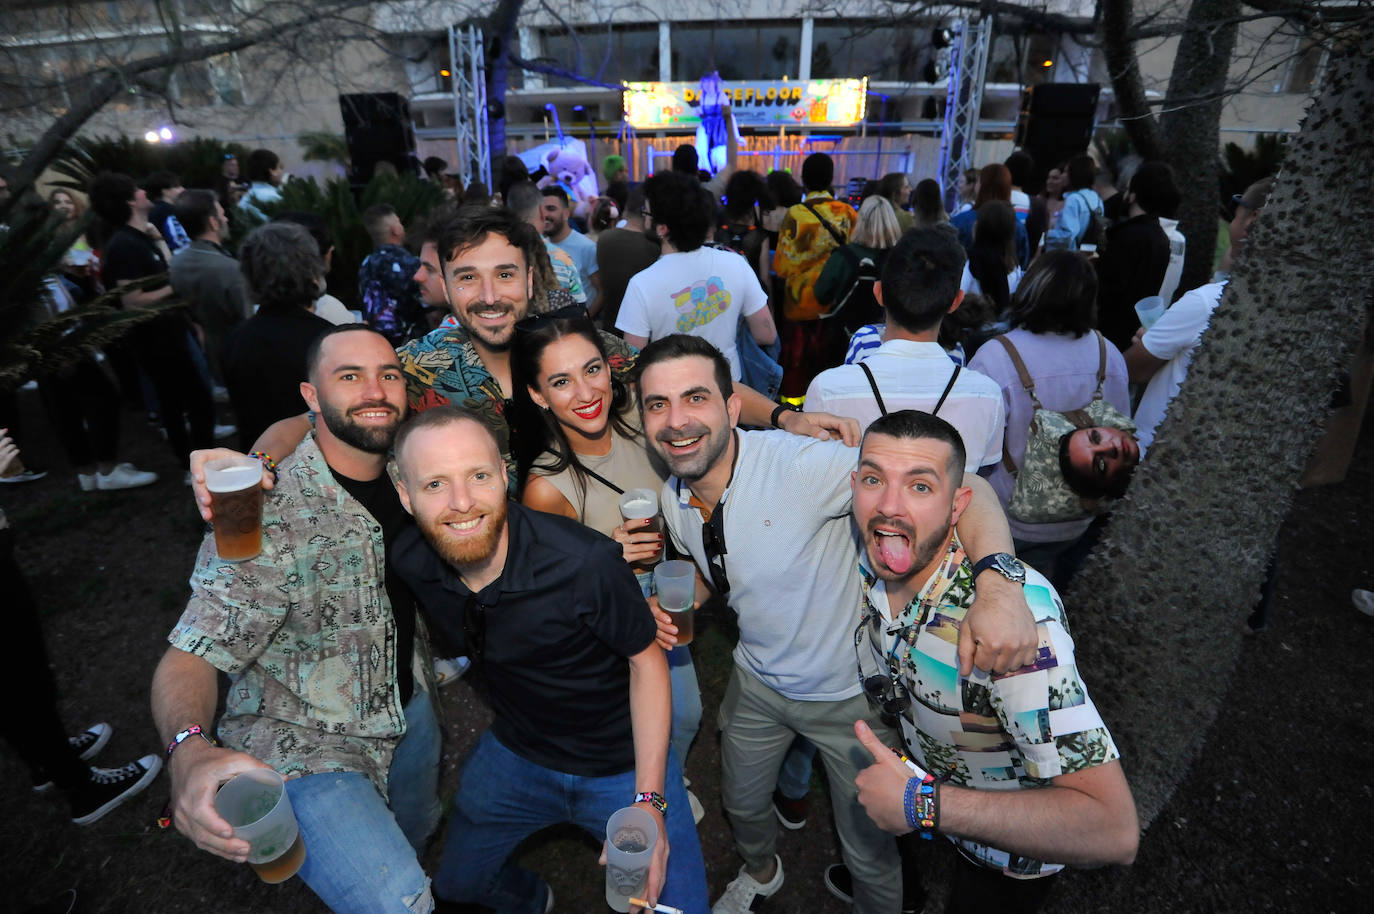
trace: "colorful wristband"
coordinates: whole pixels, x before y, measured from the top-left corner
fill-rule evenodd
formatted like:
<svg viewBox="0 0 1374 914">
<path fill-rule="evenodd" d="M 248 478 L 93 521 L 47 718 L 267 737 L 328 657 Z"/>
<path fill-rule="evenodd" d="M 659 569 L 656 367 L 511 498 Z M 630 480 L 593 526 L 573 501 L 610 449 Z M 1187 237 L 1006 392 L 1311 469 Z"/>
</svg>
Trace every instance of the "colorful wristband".
<svg viewBox="0 0 1374 914">
<path fill-rule="evenodd" d="M 259 451 L 252 451 L 249 456 L 260 460 L 264 466 L 272 475 L 274 484 L 278 481 L 278 464 L 270 455 L 265 452 Z"/>
<path fill-rule="evenodd" d="M 181 743 L 193 736 L 199 736 L 211 745 L 216 746 L 215 741 L 204 733 L 203 728 L 199 725 L 194 725 L 178 733 L 177 733 L 169 744 L 166 750 L 166 757 L 170 759 L 173 752 Z"/>
<path fill-rule="evenodd" d="M 906 785 L 903 803 L 905 816 L 909 826 L 919 834 L 922 839 L 931 840 L 938 828 L 938 782 L 928 773 L 919 779 L 914 777 L 909 779 Z"/>
<path fill-rule="evenodd" d="M 634 802 L 639 803 L 644 802 L 648 803 L 662 815 L 666 815 L 667 809 L 667 803 L 665 798 L 660 794 L 656 792 L 640 792 L 635 795 Z"/>
</svg>

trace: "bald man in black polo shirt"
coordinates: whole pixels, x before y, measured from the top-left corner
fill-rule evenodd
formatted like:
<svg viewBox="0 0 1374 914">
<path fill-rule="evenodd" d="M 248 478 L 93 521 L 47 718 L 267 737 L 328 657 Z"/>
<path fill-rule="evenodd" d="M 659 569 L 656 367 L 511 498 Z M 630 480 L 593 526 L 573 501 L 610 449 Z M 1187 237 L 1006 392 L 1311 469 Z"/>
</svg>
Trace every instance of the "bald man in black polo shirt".
<svg viewBox="0 0 1374 914">
<path fill-rule="evenodd" d="M 395 445 L 401 500 L 420 528 L 401 535 L 392 552 L 392 562 L 425 608 L 427 618 L 467 652 L 486 679 L 495 721 L 465 763 L 434 884 L 437 896 L 448 901 L 482 904 L 508 914 L 534 914 L 552 909 L 552 894 L 539 876 L 514 866 L 506 858 L 525 837 L 549 825 L 571 822 L 602 838 L 609 815 L 630 804 L 647 810 L 660 826 L 646 894 L 651 905 L 658 900 L 696 914 L 707 912 L 704 865 L 678 762 L 668 751 L 670 700 L 666 655 L 656 639 L 657 626 L 618 544 L 574 521 L 528 509 L 507 499 L 506 470 L 494 435 L 479 414 L 444 405 L 422 412 L 400 430 Z"/>
</svg>

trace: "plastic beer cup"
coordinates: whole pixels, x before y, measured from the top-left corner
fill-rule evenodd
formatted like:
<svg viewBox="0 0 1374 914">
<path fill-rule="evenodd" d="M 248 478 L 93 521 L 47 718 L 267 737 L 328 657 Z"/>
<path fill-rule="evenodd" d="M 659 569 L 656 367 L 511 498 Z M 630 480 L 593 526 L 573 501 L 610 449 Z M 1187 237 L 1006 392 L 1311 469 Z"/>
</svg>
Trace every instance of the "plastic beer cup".
<svg viewBox="0 0 1374 914">
<path fill-rule="evenodd" d="M 235 837 L 248 841 L 251 846 L 247 860 L 263 881 L 270 884 L 280 883 L 296 874 L 305 860 L 306 852 L 284 783 L 279 773 L 272 769 L 262 768 L 242 772 L 224 784 L 217 793 L 214 803 L 217 812 L 232 826 Z"/>
<path fill-rule="evenodd" d="M 254 558 L 261 552 L 262 498 L 262 464 L 254 457 L 235 457 L 208 461 L 204 469 L 207 488 L 210 494 L 216 548 L 221 560 L 237 562 Z"/>
</svg>

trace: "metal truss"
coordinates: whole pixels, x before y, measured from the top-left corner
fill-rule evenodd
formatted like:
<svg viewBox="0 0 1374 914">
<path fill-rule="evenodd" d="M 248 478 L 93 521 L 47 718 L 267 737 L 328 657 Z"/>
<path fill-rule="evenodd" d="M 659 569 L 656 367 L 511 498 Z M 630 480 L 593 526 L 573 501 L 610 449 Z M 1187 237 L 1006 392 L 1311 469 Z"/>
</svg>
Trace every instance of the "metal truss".
<svg viewBox="0 0 1374 914">
<path fill-rule="evenodd" d="M 488 113 L 483 32 L 478 26 L 450 26 L 448 30 L 451 80 L 457 149 L 457 166 L 465 187 L 474 181 L 480 181 L 493 190 L 488 129 Z"/>
<path fill-rule="evenodd" d="M 972 24 L 969 20 L 958 20 L 951 26 L 952 38 L 949 50 L 950 70 L 947 80 L 947 94 L 941 138 L 939 172 L 947 208 L 953 208 L 959 174 L 973 165 L 973 152 L 984 90 L 987 60 L 992 39 L 993 17 L 989 15 Z"/>
</svg>

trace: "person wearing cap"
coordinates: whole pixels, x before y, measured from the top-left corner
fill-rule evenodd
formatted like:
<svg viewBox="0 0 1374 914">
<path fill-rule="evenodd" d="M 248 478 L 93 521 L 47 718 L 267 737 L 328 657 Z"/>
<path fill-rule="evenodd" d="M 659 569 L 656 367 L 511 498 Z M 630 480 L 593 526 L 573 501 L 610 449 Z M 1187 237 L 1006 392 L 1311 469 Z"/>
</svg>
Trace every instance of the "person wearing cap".
<svg viewBox="0 0 1374 914">
<path fill-rule="evenodd" d="M 1243 246 L 1249 230 L 1263 207 L 1273 185 L 1274 178 L 1270 176 L 1251 185 L 1240 198 L 1228 230 L 1231 244 L 1211 282 L 1184 294 L 1149 328 L 1137 332 L 1125 356 L 1130 382 L 1147 385 L 1133 417 L 1138 429 L 1137 437 L 1142 459 L 1153 440 L 1155 430 L 1166 414 L 1168 406 L 1186 378 L 1193 354 L 1230 278 L 1233 260 Z"/>
</svg>

